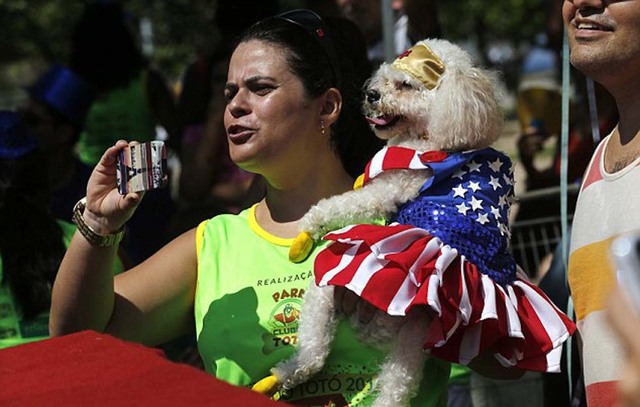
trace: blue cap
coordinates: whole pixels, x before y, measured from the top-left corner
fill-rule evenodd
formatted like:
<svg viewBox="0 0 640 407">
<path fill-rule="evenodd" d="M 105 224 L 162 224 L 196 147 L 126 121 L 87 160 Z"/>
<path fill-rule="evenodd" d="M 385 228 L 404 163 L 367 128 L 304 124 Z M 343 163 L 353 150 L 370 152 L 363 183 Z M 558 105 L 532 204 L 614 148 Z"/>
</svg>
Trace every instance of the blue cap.
<svg viewBox="0 0 640 407">
<path fill-rule="evenodd" d="M 45 103 L 79 127 L 83 127 L 87 113 L 93 101 L 95 96 L 93 88 L 90 82 L 82 78 L 67 68 L 56 64 L 49 69 L 45 74 L 40 77 L 34 85 L 27 89 L 28 92 L 31 97 Z"/>
<path fill-rule="evenodd" d="M 9 111 L 0 111 L 0 159 L 14 159 L 25 155 L 33 151 L 37 148 L 37 139 L 30 133 L 22 122 L 20 116 L 17 112 Z"/>
</svg>

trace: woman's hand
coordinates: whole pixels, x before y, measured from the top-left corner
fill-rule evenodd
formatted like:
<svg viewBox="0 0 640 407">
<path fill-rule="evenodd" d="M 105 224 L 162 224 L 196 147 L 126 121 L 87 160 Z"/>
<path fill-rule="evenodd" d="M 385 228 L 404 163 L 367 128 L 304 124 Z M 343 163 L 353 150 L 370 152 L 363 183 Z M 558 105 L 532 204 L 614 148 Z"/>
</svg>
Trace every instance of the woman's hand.
<svg viewBox="0 0 640 407">
<path fill-rule="evenodd" d="M 119 140 L 115 145 L 107 149 L 93 171 L 88 183 L 86 208 L 84 214 L 85 221 L 97 234 L 107 235 L 118 231 L 132 215 L 143 197 L 143 193 L 134 192 L 121 196 L 117 189 L 116 165 L 118 153 L 132 145 L 140 143 Z"/>
</svg>

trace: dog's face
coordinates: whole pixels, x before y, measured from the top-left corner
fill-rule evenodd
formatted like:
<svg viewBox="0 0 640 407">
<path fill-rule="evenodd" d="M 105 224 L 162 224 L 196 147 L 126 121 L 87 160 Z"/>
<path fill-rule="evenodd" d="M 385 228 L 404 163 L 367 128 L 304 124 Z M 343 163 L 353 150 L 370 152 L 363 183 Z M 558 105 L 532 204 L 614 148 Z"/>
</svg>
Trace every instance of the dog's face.
<svg viewBox="0 0 640 407">
<path fill-rule="evenodd" d="M 394 64 L 383 63 L 365 85 L 364 112 L 376 135 L 386 141 L 388 145 L 400 145 L 424 151 L 429 150 L 464 150 L 484 148 L 490 145 L 500 134 L 503 118 L 496 94 L 496 79 L 493 73 L 474 66 L 468 53 L 456 45 L 444 40 L 426 40 L 418 44 L 425 44 L 442 63 L 444 70 L 429 87 L 415 76 L 404 69 L 400 69 Z"/>
<path fill-rule="evenodd" d="M 423 84 L 412 76 L 385 63 L 377 71 L 366 84 L 364 107 L 364 112 L 376 135 L 380 138 L 387 141 L 391 144 L 413 141 L 411 144 L 427 142 L 428 134 L 429 107 L 434 97 Z"/>
</svg>

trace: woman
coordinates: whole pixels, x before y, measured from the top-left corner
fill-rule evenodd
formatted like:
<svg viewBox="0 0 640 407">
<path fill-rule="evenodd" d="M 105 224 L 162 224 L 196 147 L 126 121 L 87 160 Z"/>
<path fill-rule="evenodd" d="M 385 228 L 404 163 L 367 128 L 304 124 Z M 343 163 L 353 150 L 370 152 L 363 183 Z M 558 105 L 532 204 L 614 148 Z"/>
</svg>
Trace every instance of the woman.
<svg viewBox="0 0 640 407">
<path fill-rule="evenodd" d="M 354 176 L 360 172 L 376 146 L 350 89 L 341 90 L 340 83 L 349 83 L 350 73 L 338 64 L 349 59 L 337 57 L 326 26 L 313 12 L 295 11 L 257 23 L 245 33 L 231 57 L 225 92 L 227 105 L 224 116 L 232 160 L 243 168 L 265 177 L 267 194 L 259 203 L 237 215 L 220 215 L 181 235 L 143 263 L 114 279 L 107 273 L 118 246 L 99 247 L 92 244 L 80 233 L 76 233 L 60 268 L 53 295 L 51 331 L 58 335 L 83 329 L 93 329 L 150 345 L 161 344 L 194 328 L 194 315 L 199 350 L 207 370 L 219 378 L 246 387 L 269 374 L 269 369 L 279 361 L 290 356 L 296 341 L 297 320 L 302 296 L 312 277 L 313 254 L 303 263 L 295 264 L 288 261 L 289 246 L 298 232 L 297 222 L 317 200 L 352 189 Z M 322 373 L 293 392 L 288 400 L 317 406 L 349 402 L 353 406 L 366 399 L 384 354 L 360 344 L 347 324 L 341 324 L 333 352 Z M 119 232 L 142 198 L 140 194 L 117 195 L 114 166 L 116 153 L 128 146 L 121 140 L 105 152 L 91 178 L 82 220 L 98 234 L 107 235 Z M 433 359 L 427 366 L 421 391 L 413 401 L 423 406 L 444 406 L 449 364 Z"/>
</svg>

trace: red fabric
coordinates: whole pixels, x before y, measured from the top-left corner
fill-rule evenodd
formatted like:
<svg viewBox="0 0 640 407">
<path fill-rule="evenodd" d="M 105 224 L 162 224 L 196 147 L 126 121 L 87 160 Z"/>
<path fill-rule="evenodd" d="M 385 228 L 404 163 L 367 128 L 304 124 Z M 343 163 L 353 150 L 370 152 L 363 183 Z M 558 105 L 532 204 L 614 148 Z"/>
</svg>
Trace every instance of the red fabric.
<svg viewBox="0 0 640 407">
<path fill-rule="evenodd" d="M 584 178 L 580 187 L 581 191 L 586 189 L 592 184 L 602 179 L 602 175 L 600 169 L 601 156 L 604 150 L 604 143 L 600 143 L 594 153 L 594 157 L 590 168 L 588 173 L 586 173 Z"/>
<path fill-rule="evenodd" d="M 435 162 L 440 161 L 446 158 L 446 153 L 435 151 L 421 153 L 415 150 L 404 147 L 393 146 L 386 147 L 377 152 L 365 168 L 363 184 L 367 184 L 370 180 L 384 171 L 395 169 L 427 169 L 426 161 L 422 162 L 422 156 L 434 158 L 431 162 Z"/>
<path fill-rule="evenodd" d="M 445 152 L 441 151 L 428 151 L 421 154 L 420 155 L 420 160 L 425 163 L 434 162 L 442 162 L 449 155 Z"/>
<path fill-rule="evenodd" d="M 620 397 L 618 391 L 619 381 L 607 381 L 605 382 L 600 382 L 591 384 L 586 386 L 586 391 L 587 403 L 589 407 L 609 407 L 617 405 Z"/>
<path fill-rule="evenodd" d="M 161 351 L 117 339 L 111 336 L 88 331 L 0 350 L 0 405 L 4 407 L 15 406 L 187 406 L 285 406 L 251 390 L 232 386 L 216 379 L 204 372 L 189 366 L 172 362 L 166 359 Z"/>
<path fill-rule="evenodd" d="M 562 345 L 576 329 L 574 323 L 555 306 L 539 288 L 518 278 L 511 284 L 501 286 L 485 275 L 456 251 L 422 229 L 408 225 L 392 224 L 387 226 L 373 225 L 352 225 L 328 234 L 323 238 L 334 242 L 317 255 L 314 267 L 316 282 L 319 286 L 332 285 L 346 287 L 368 302 L 391 315 L 406 315 L 413 306 L 428 306 L 437 314 L 430 325 L 425 347 L 433 355 L 452 362 L 465 364 L 487 349 L 492 349 L 499 361 L 506 366 L 516 366 L 529 370 L 559 372 Z"/>
</svg>

